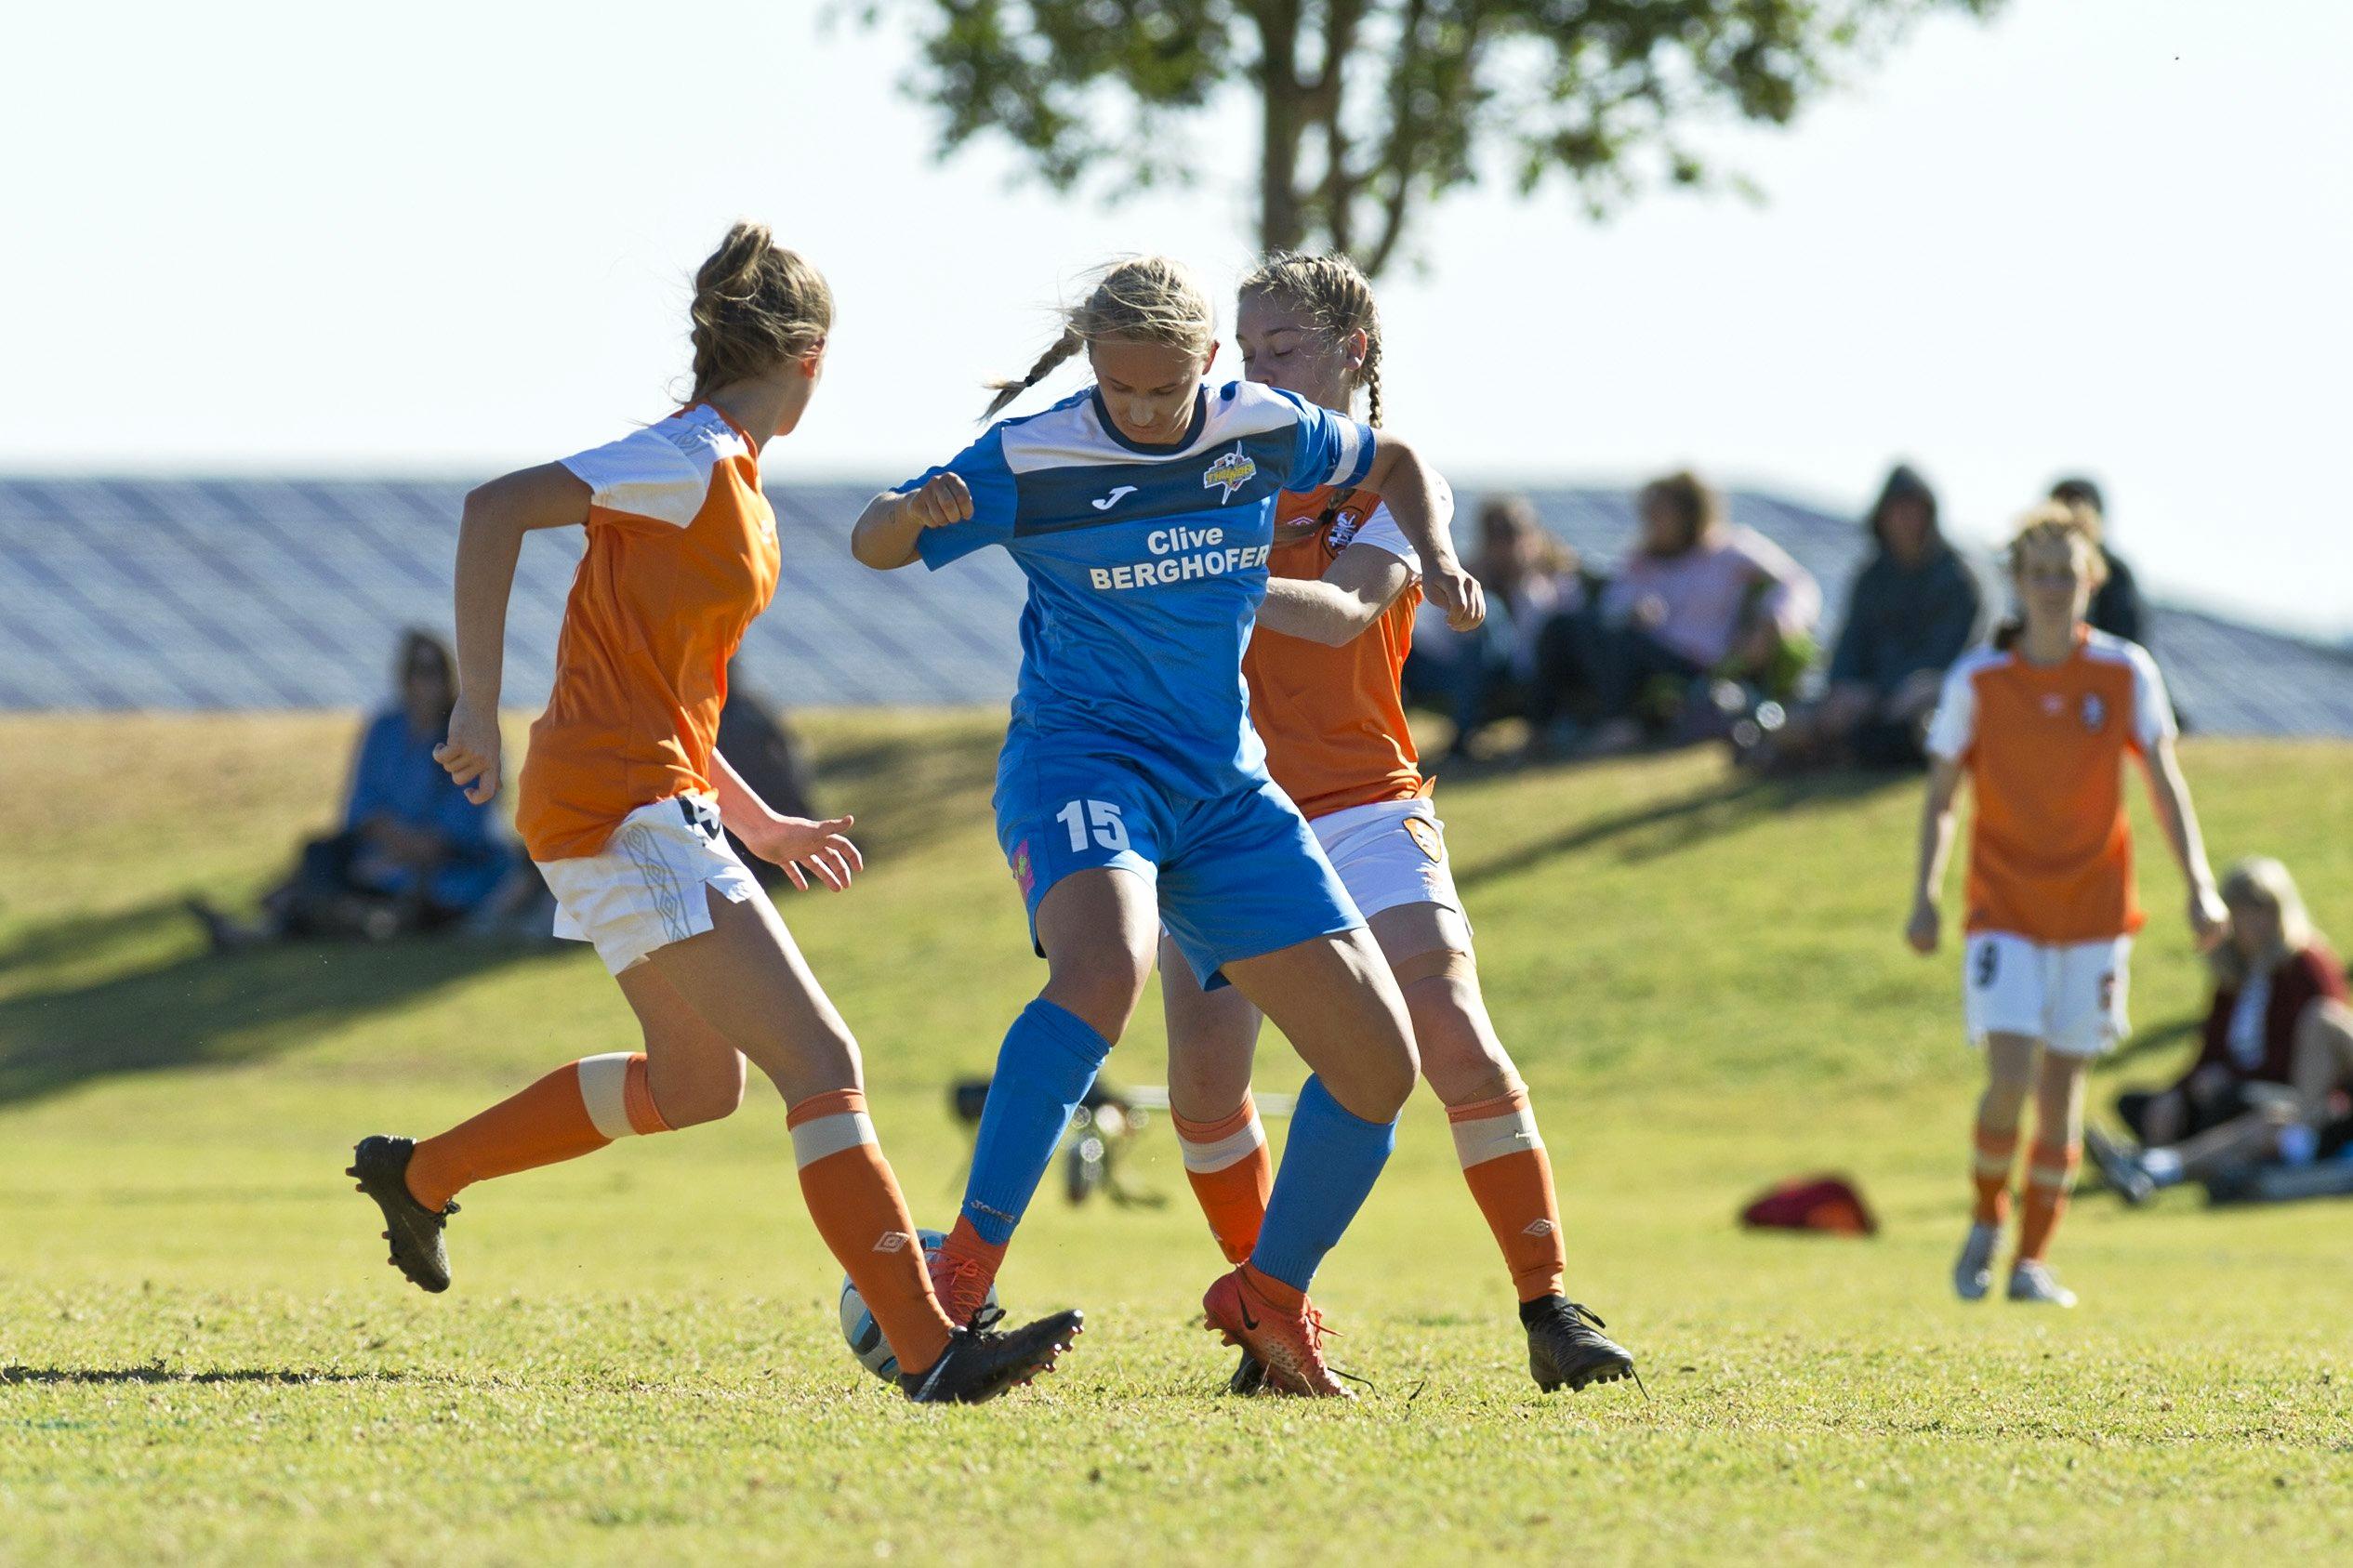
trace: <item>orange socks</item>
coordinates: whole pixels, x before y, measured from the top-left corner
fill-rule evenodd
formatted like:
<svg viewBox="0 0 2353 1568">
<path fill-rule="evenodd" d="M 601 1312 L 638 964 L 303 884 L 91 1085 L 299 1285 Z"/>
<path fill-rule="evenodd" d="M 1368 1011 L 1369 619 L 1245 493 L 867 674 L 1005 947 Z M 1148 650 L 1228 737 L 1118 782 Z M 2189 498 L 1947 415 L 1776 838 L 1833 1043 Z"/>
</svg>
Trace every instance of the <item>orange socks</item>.
<svg viewBox="0 0 2353 1568">
<path fill-rule="evenodd" d="M 790 1109 L 787 1118 L 805 1201 L 822 1236 L 852 1279 L 906 1373 L 919 1373 L 933 1365 L 949 1342 L 953 1328 L 934 1296 L 916 1229 L 892 1170 L 879 1151 L 861 1090 L 844 1089 L 809 1098 Z"/>
<path fill-rule="evenodd" d="M 1514 1277 L 1522 1303 L 1564 1291 L 1565 1254 L 1553 1175 L 1525 1087 L 1516 1084 L 1503 1096 L 1447 1108 L 1447 1115 L 1465 1179 L 1487 1219 Z"/>
<path fill-rule="evenodd" d="M 588 1058 L 552 1072 L 528 1087 L 451 1129 L 417 1144 L 406 1173 L 406 1183 L 416 1201 L 435 1211 L 444 1208 L 455 1194 L 473 1182 L 575 1158 L 601 1148 L 619 1137 L 669 1131 L 654 1104 L 643 1054 L 614 1053 Z"/>
<path fill-rule="evenodd" d="M 2071 1141 L 2058 1146 L 2038 1143 L 2031 1152 L 2028 1183 L 2021 1216 L 2018 1258 L 2021 1261 L 2043 1261 L 2053 1233 L 2066 1208 L 2082 1156 L 2081 1141 Z"/>
<path fill-rule="evenodd" d="M 1262 1128 L 1251 1098 L 1246 1091 L 1238 1110 L 1213 1122 L 1196 1122 L 1171 1113 L 1189 1182 L 1228 1263 L 1241 1264 L 1255 1247 L 1275 1176 Z"/>
<path fill-rule="evenodd" d="M 2017 1128 L 1989 1129 L 1980 1121 L 1975 1128 L 1973 1171 L 1975 1196 L 1973 1223 L 1998 1227 L 2006 1221 L 2010 1202 L 2009 1185 L 2018 1140 Z"/>
</svg>

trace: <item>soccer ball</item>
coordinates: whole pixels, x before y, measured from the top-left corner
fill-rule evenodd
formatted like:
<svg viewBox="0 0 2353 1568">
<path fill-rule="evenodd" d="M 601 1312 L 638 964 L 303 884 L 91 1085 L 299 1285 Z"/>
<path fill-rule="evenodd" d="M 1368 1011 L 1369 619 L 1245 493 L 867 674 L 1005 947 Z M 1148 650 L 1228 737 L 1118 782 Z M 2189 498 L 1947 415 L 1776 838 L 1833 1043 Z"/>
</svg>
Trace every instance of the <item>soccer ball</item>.
<svg viewBox="0 0 2353 1568">
<path fill-rule="evenodd" d="M 898 1362 L 852 1280 L 846 1274 L 841 1284 L 839 1303 L 839 1321 L 844 1338 L 860 1364 L 881 1379 L 895 1383 L 901 1372 Z M 924 1229 L 918 1233 L 926 1256 L 936 1251 L 945 1239 L 942 1232 Z M 997 1309 L 999 1303 L 993 1284 L 985 1301 L 988 1308 Z"/>
</svg>

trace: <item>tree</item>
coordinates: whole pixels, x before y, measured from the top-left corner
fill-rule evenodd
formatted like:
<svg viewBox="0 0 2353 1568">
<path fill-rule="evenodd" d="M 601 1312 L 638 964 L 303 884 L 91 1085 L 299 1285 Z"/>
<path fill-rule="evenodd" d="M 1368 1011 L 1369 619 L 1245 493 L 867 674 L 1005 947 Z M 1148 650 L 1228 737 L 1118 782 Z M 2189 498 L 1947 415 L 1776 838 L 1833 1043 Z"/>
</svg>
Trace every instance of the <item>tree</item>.
<svg viewBox="0 0 2353 1568">
<path fill-rule="evenodd" d="M 1200 172 L 1188 135 L 1214 112 L 1240 118 L 1252 96 L 1260 136 L 1259 239 L 1269 248 L 1318 244 L 1351 252 L 1370 274 L 1389 263 L 1417 212 L 1487 172 L 1509 172 L 1523 194 L 1563 181 L 1600 217 L 1651 184 L 1705 185 L 1723 178 L 1689 138 L 1692 127 L 1712 117 L 1782 125 L 1849 69 L 1871 62 L 1924 12 L 1948 8 L 1983 16 L 2002 0 L 863 0 L 865 20 L 900 14 L 915 26 L 921 60 L 906 87 L 941 112 L 944 153 L 993 132 L 1011 139 L 1047 183 L 1064 191 L 1092 180 L 1112 196 Z"/>
</svg>

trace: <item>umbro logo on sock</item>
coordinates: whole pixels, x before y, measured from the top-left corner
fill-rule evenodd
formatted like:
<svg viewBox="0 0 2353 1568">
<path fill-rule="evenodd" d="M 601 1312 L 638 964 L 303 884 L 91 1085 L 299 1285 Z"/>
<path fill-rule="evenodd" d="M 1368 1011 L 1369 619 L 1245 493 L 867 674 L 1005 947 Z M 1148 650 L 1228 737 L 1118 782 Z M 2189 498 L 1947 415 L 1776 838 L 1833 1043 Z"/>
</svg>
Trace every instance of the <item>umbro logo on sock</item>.
<svg viewBox="0 0 2353 1568">
<path fill-rule="evenodd" d="M 883 1232 L 873 1249 L 878 1253 L 896 1254 L 914 1243 L 915 1238 L 906 1232 L 892 1231 Z"/>
<path fill-rule="evenodd" d="M 1549 1219 L 1540 1218 L 1524 1228 L 1522 1233 L 1531 1237 L 1541 1238 L 1553 1234 L 1558 1227 Z"/>
</svg>

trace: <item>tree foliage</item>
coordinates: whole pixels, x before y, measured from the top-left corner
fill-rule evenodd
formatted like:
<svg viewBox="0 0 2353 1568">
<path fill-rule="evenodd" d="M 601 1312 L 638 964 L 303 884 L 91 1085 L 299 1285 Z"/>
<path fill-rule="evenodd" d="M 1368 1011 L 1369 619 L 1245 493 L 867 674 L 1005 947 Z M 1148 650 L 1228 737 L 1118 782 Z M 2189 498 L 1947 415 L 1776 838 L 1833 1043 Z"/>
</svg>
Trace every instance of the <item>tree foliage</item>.
<svg viewBox="0 0 2353 1568">
<path fill-rule="evenodd" d="M 1983 16 L 2002 0 L 864 0 L 866 20 L 905 18 L 920 42 L 907 90 L 940 111 L 944 152 L 993 133 L 1011 140 L 1037 175 L 1060 191 L 1091 184 L 1111 196 L 1231 164 L 1230 150 L 1258 132 L 1260 241 L 1270 247 L 1319 244 L 1349 251 L 1373 273 L 1389 262 L 1419 210 L 1485 175 L 1507 174 L 1524 194 L 1561 182 L 1598 217 L 1653 184 L 1697 185 L 1720 178 L 1691 135 L 1711 119 L 1787 124 L 1808 99 L 1878 56 L 1923 13 L 1943 8 Z"/>
</svg>

